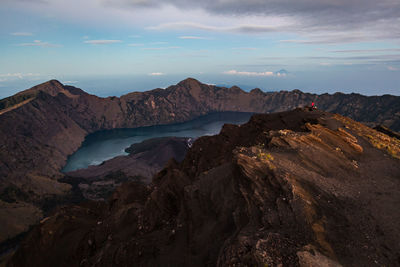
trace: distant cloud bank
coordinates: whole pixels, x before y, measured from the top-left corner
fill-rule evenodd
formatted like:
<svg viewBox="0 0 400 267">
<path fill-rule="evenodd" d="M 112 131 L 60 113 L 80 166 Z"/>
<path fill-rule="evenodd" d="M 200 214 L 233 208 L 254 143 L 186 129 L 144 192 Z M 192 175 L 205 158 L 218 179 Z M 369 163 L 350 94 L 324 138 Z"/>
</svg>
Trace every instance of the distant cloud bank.
<svg viewBox="0 0 400 267">
<path fill-rule="evenodd" d="M 27 32 L 14 32 L 12 33 L 11 34 L 11 35 L 16 36 L 33 36 L 33 33 Z"/>
<path fill-rule="evenodd" d="M 244 71 L 231 70 L 223 72 L 223 74 L 231 75 L 248 76 L 257 76 L 276 77 L 283 77 L 287 75 L 289 73 L 285 70 L 281 70 L 276 72 L 269 71 L 263 72 L 254 72 Z"/>
<path fill-rule="evenodd" d="M 23 79 L 29 77 L 37 77 L 41 76 L 40 74 L 36 73 L 8 73 L 4 74 L 0 74 L 0 77 L 2 81 L 7 81 L 11 79 Z"/>
<path fill-rule="evenodd" d="M 273 32 L 277 30 L 275 28 L 267 25 L 262 25 L 244 24 L 233 26 L 213 26 L 199 23 L 189 22 L 174 22 L 170 23 L 164 23 L 154 26 L 150 26 L 146 28 L 149 30 L 168 30 L 189 29 L 193 29 L 209 31 L 218 32 L 226 32 L 247 33 L 260 33 Z"/>
<path fill-rule="evenodd" d="M 33 47 L 59 47 L 62 45 L 47 43 L 49 42 L 43 42 L 39 40 L 34 40 L 33 42 L 29 43 L 24 43 L 18 44 L 18 46 Z"/>
</svg>

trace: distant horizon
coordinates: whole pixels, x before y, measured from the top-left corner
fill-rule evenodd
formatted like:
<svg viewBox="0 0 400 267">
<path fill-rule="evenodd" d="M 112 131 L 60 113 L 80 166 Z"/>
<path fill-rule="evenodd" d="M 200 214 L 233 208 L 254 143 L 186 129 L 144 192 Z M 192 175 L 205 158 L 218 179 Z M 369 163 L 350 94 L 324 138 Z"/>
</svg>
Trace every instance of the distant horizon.
<svg viewBox="0 0 400 267">
<path fill-rule="evenodd" d="M 55 79 L 65 85 L 73 86 L 81 89 L 88 93 L 101 97 L 110 97 L 114 96 L 119 97 L 125 94 L 133 92 L 141 92 L 148 91 L 159 88 L 163 89 L 175 85 L 188 78 L 193 78 L 202 83 L 222 87 L 228 87 L 237 86 L 245 91 L 249 91 L 253 89 L 258 88 L 265 92 L 274 92 L 299 90 L 305 93 L 318 94 L 318 95 L 326 93 L 331 94 L 340 93 L 349 94 L 353 93 L 368 96 L 376 96 L 389 95 L 400 96 L 399 90 L 390 90 L 386 93 L 381 93 L 381 90 L 367 90 L 376 93 L 366 94 L 357 90 L 346 89 L 338 90 L 331 89 L 325 91 L 322 89 L 291 87 L 271 87 L 255 84 L 258 82 L 250 80 L 242 81 L 238 80 L 232 81 L 215 78 L 207 79 L 205 77 L 187 76 L 182 76 L 178 75 L 172 76 L 153 77 L 134 75 L 126 75 L 110 76 L 98 75 L 96 76 L 80 76 L 79 79 L 69 79 L 65 77 L 43 77 L 43 79 L 37 79 L 31 80 L 19 79 L 2 86 L 0 86 L 0 99 L 6 98 L 24 90 L 29 89 L 35 86 Z M 270 83 L 272 86 L 274 83 Z"/>
<path fill-rule="evenodd" d="M 40 82 L 54 78 L 63 81 L 70 81 L 86 89 L 100 91 L 104 94 L 116 94 L 137 88 L 142 91 L 157 87 L 167 86 L 187 77 L 195 77 L 204 82 L 254 86 L 270 91 L 298 89 L 315 93 L 351 92 L 368 95 L 400 94 L 400 0 L 367 1 L 363 0 L 332 1 L 320 0 L 262 0 L 218 0 L 208 1 L 186 0 L 30 0 L 2 0 L 0 8 L 0 98 Z"/>
</svg>

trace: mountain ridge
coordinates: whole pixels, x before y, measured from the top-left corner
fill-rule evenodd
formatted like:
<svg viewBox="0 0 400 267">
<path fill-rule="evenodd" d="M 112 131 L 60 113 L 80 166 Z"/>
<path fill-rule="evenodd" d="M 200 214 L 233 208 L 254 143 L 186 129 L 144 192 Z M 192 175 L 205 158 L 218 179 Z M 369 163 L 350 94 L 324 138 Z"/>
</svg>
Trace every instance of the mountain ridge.
<svg viewBox="0 0 400 267">
<path fill-rule="evenodd" d="M 202 137 L 196 140 L 181 163 L 172 160 L 153 179 L 150 185 L 130 183 L 118 188 L 107 203 L 95 202 L 63 208 L 35 227 L 22 244 L 10 262 L 10 266 L 69 266 L 74 265 L 97 266 L 210 266 L 389 266 L 398 264 L 400 247 L 397 241 L 400 237 L 398 206 L 400 202 L 400 141 L 340 115 L 306 108 L 286 112 L 253 115 L 249 122 L 240 126 L 226 124 L 218 135 Z"/>
<path fill-rule="evenodd" d="M 396 130 L 400 127 L 400 97 L 391 96 L 373 97 L 340 94 L 330 95 L 314 95 L 298 91 L 266 93 L 255 90 L 246 92 L 237 87 L 226 88 L 203 84 L 192 77 L 165 89 L 157 89 L 145 92 L 133 92 L 120 97 L 101 98 L 87 93 L 78 88 L 63 85 L 57 81 L 52 80 L 22 92 L 16 96 L 27 95 L 30 101 L 18 107 L 0 115 L 0 205 L 6 210 L 17 202 L 32 208 L 32 214 L 37 214 L 36 208 L 52 198 L 68 194 L 71 186 L 56 181 L 64 176 L 60 171 L 69 156 L 79 148 L 86 135 L 97 131 L 118 128 L 128 128 L 182 122 L 213 112 L 226 111 L 237 111 L 263 113 L 282 111 L 308 105 L 313 101 L 322 109 L 344 115 L 351 114 L 353 119 L 371 123 L 384 124 Z M 16 232 L 27 229 L 27 224 L 11 226 L 12 230 L 2 226 L 0 241 L 12 236 Z M 6 221 L 0 221 L 0 225 L 6 225 Z M 16 102 L 27 98 L 21 97 Z"/>
</svg>

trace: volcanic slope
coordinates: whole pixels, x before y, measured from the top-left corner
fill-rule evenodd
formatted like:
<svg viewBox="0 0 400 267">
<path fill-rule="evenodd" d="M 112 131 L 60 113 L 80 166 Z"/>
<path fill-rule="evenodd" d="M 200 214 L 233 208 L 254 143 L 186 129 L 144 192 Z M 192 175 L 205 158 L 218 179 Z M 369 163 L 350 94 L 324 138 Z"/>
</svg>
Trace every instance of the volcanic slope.
<svg viewBox="0 0 400 267">
<path fill-rule="evenodd" d="M 400 264 L 400 211 L 400 141 L 343 116 L 315 110 L 297 109 L 292 111 L 263 115 L 254 115 L 248 123 L 241 126 L 225 125 L 219 135 L 198 138 L 180 163 L 171 160 L 167 167 L 157 174 L 150 185 L 130 183 L 118 188 L 108 202 L 90 202 L 83 205 L 63 208 L 34 228 L 15 254 L 8 266 L 231 266 L 395 266 Z"/>
<path fill-rule="evenodd" d="M 306 105 L 313 101 L 322 109 L 347 115 L 359 121 L 382 124 L 395 130 L 400 129 L 400 97 L 386 95 L 378 97 L 367 97 L 355 94 L 316 95 L 303 93 L 301 91 L 265 93 L 258 89 L 246 92 L 237 87 L 226 88 L 203 84 L 196 80 L 190 78 L 166 89 L 157 89 L 145 92 L 135 92 L 119 97 L 100 98 L 86 93 L 80 89 L 70 86 L 65 86 L 54 80 L 41 84 L 0 101 L 0 214 L 8 214 L 0 217 L 0 242 L 28 229 L 28 226 L 38 221 L 42 215 L 42 209 L 55 199 L 68 195 L 72 188 L 68 185 L 57 181 L 64 176 L 60 171 L 65 164 L 68 156 L 77 150 L 87 134 L 100 130 L 119 128 L 125 128 L 182 122 L 213 112 L 224 111 L 237 111 L 262 113 L 287 110 Z"/>
<path fill-rule="evenodd" d="M 77 185 L 75 191 L 78 195 L 82 195 L 85 199 L 96 200 L 106 200 L 114 191 L 117 186 L 124 182 L 131 181 L 143 182 L 147 184 L 151 182 L 153 176 L 165 167 L 167 162 L 172 158 L 178 161 L 182 161 L 186 153 L 192 142 L 190 138 L 174 137 L 162 137 L 146 140 L 140 143 L 135 143 L 125 150 L 130 155 L 124 156 L 119 156 L 109 160 L 105 161 L 101 164 L 96 166 L 90 166 L 87 168 L 65 173 L 66 177 L 61 180 L 70 184 Z"/>
<path fill-rule="evenodd" d="M 314 95 L 295 90 L 291 92 L 284 91 L 266 94 L 257 88 L 248 93 L 237 87 L 223 88 L 204 84 L 190 78 L 166 89 L 157 89 L 145 92 L 130 93 L 121 97 L 100 98 L 86 93 L 80 89 L 70 86 L 65 86 L 54 80 L 42 84 L 0 101 L 0 108 L 10 110 L 0 115 L 1 146 L 0 165 L 0 178 L 18 172 L 28 172 L 51 177 L 60 175 L 59 171 L 65 163 L 67 156 L 77 150 L 86 135 L 95 131 L 116 128 L 127 128 L 181 122 L 212 112 L 225 111 L 237 111 L 263 113 L 283 111 L 307 105 L 313 100 L 323 110 L 348 116 L 360 122 L 382 124 L 394 130 L 400 130 L 400 97 L 386 95 L 379 97 L 367 97 L 355 94 Z"/>
</svg>

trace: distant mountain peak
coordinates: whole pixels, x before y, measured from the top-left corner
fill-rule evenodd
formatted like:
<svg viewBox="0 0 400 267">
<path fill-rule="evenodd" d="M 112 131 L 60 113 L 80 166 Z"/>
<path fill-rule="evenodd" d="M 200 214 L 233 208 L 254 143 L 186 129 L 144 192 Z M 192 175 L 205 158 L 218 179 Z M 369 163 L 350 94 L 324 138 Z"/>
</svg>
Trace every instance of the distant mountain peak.
<svg viewBox="0 0 400 267">
<path fill-rule="evenodd" d="M 63 84 L 59 81 L 55 79 L 51 79 L 53 80 L 50 80 L 44 83 L 45 85 L 47 83 L 52 85 L 59 86 L 63 86 Z"/>
<path fill-rule="evenodd" d="M 51 79 L 53 80 L 50 80 L 36 86 L 34 87 L 40 87 L 53 86 L 58 87 L 60 88 L 64 86 L 61 82 L 55 79 Z"/>
<path fill-rule="evenodd" d="M 264 92 L 259 88 L 255 88 L 251 90 L 250 93 L 253 94 L 264 94 Z"/>
<path fill-rule="evenodd" d="M 193 78 L 188 78 L 177 84 L 181 87 L 184 88 L 198 101 L 200 101 L 202 95 L 209 90 L 210 90 L 208 85 L 204 84 Z"/>
<path fill-rule="evenodd" d="M 62 93 L 68 97 L 73 98 L 79 97 L 78 96 L 78 95 L 82 95 L 83 91 L 77 88 L 70 86 L 65 86 L 60 82 L 57 80 L 53 79 L 33 87 L 29 89 L 22 92 L 38 92 L 40 91 L 48 94 L 52 96 L 56 96 L 60 93 Z"/>
<path fill-rule="evenodd" d="M 275 72 L 274 74 L 279 77 L 284 77 L 288 75 L 289 73 L 287 70 L 283 69 L 280 70 Z"/>
<path fill-rule="evenodd" d="M 55 80 L 53 79 L 33 87 L 30 89 L 25 91 L 41 91 L 49 94 L 53 96 L 54 96 L 61 92 L 65 90 L 65 89 L 62 83 L 57 80 Z"/>
<path fill-rule="evenodd" d="M 188 77 L 190 78 L 187 78 L 178 83 L 178 85 L 180 85 L 186 87 L 191 87 L 196 85 L 200 85 L 202 84 L 201 82 L 194 78 Z"/>
<path fill-rule="evenodd" d="M 28 103 L 32 100 L 36 98 L 41 92 L 54 96 L 61 92 L 65 91 L 64 87 L 59 81 L 55 80 L 51 80 L 44 83 L 38 85 L 31 88 L 18 93 L 14 95 L 0 100 L 0 115 L 17 108 L 23 105 Z M 65 94 L 68 95 L 69 91 Z"/>
<path fill-rule="evenodd" d="M 286 69 L 282 69 L 278 71 L 276 71 L 276 74 L 284 74 L 285 75 L 289 73 Z"/>
</svg>

